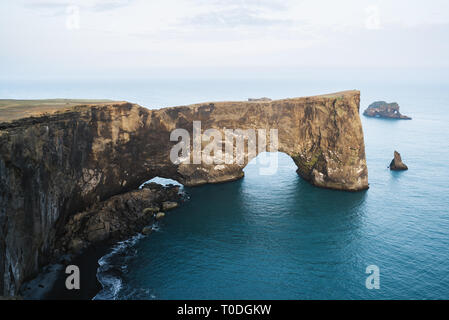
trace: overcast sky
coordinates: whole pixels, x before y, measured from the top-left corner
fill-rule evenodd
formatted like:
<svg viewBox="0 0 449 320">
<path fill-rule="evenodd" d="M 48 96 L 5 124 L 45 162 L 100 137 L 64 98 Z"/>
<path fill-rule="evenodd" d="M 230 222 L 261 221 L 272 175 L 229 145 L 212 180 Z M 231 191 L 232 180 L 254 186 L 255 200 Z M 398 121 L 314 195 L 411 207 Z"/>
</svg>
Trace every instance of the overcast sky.
<svg viewBox="0 0 449 320">
<path fill-rule="evenodd" d="M 445 0 L 242 0 L 70 0 L 1 0 L 0 5 L 0 67 L 2 76 L 68 75 L 104 73 L 143 74 L 152 70 L 176 70 L 185 69 L 198 70 L 255 69 L 334 68 L 388 68 L 392 67 L 443 68 L 449 67 L 449 1 Z"/>
</svg>

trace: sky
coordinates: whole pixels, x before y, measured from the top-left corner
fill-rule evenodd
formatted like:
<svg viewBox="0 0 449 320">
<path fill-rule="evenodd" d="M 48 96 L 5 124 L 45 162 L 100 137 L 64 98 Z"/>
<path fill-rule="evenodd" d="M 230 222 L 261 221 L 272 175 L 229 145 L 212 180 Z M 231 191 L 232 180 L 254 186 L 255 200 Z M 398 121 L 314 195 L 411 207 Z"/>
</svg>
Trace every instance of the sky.
<svg viewBox="0 0 449 320">
<path fill-rule="evenodd" d="M 191 74 L 212 73 L 219 75 L 235 72 L 263 71 L 285 73 L 294 70 L 332 69 L 351 70 L 396 68 L 439 69 L 449 68 L 449 1 L 443 0 L 260 0 L 67 0 L 1 0 L 0 5 L 0 77 L 15 77 L 113 75 L 118 76 L 146 76 L 166 74 Z"/>
</svg>

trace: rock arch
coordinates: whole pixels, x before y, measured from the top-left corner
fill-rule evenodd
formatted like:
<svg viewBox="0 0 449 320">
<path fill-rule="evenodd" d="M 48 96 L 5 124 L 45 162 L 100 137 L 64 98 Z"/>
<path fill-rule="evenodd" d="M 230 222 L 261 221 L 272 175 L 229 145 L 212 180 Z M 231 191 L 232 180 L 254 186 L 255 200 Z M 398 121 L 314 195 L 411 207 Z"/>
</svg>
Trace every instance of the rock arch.
<svg viewBox="0 0 449 320">
<path fill-rule="evenodd" d="M 213 128 L 223 132 L 223 128 L 232 129 L 263 129 L 268 132 L 272 129 L 278 129 L 279 150 L 291 156 L 298 168 L 298 172 L 303 178 L 316 186 L 341 190 L 356 191 L 368 188 L 368 178 L 362 127 L 359 115 L 359 107 L 360 95 L 358 91 L 348 91 L 328 95 L 263 102 L 224 102 L 199 104 L 183 107 L 161 109 L 153 112 L 148 127 L 159 126 L 166 132 L 178 128 L 183 128 L 192 133 L 192 121 L 201 121 L 203 130 Z M 186 185 L 194 185 L 227 181 L 237 179 L 243 176 L 242 170 L 250 158 L 245 157 L 245 163 L 241 165 L 181 165 L 168 169 L 162 169 L 159 175 L 177 180 Z M 171 167 L 171 163 L 166 163 L 166 167 Z M 149 160 L 148 166 L 155 162 Z M 168 145 L 173 146 L 173 142 Z"/>
<path fill-rule="evenodd" d="M 176 142 L 170 141 L 170 133 L 177 128 L 182 128 L 192 133 L 192 121 L 201 121 L 202 128 L 231 129 L 278 129 L 279 150 L 291 156 L 298 167 L 298 173 L 305 179 L 316 186 L 341 190 L 356 191 L 368 188 L 368 178 L 362 127 L 359 115 L 360 94 L 357 90 L 312 97 L 267 101 L 206 103 L 155 110 L 150 110 L 128 102 L 107 104 L 76 106 L 60 112 L 16 120 L 8 123 L 0 123 L 0 295 L 15 294 L 24 279 L 37 271 L 40 266 L 48 261 L 53 253 L 52 248 L 69 215 L 81 211 L 94 202 L 136 188 L 145 181 L 157 176 L 174 179 L 186 185 L 195 185 L 228 181 L 242 177 L 244 165 L 251 159 L 246 159 L 242 165 L 224 165 L 218 168 L 214 165 L 176 165 L 170 161 L 169 154 Z"/>
</svg>

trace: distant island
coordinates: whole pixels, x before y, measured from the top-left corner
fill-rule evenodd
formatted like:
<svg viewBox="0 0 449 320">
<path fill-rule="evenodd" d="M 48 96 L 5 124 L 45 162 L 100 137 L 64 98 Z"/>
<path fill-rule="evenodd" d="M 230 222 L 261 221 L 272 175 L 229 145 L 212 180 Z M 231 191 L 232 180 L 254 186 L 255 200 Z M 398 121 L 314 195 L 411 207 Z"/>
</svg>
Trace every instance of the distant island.
<svg viewBox="0 0 449 320">
<path fill-rule="evenodd" d="M 363 115 L 370 117 L 385 118 L 396 119 L 411 120 L 412 118 L 401 114 L 399 111 L 400 107 L 396 102 L 390 103 L 383 101 L 377 101 L 368 106 L 368 108 L 364 111 Z"/>
<path fill-rule="evenodd" d="M 273 100 L 267 97 L 263 97 L 261 98 L 248 98 L 248 101 L 251 102 L 269 102 Z"/>
</svg>

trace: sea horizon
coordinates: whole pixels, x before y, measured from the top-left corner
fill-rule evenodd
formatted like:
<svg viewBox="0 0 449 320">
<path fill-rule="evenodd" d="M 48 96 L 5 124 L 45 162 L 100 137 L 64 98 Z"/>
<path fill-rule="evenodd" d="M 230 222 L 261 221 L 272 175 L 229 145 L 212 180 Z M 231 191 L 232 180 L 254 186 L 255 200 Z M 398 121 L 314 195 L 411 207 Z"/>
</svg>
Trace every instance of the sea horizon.
<svg viewBox="0 0 449 320">
<path fill-rule="evenodd" d="M 444 197 L 449 172 L 444 164 L 446 141 L 443 136 L 448 87 L 393 84 L 385 82 L 374 85 L 360 83 L 361 93 L 360 116 L 364 130 L 370 190 L 354 194 L 337 191 L 326 191 L 309 185 L 297 175 L 295 165 L 287 155 L 280 154 L 280 171 L 272 177 L 259 176 L 256 165 L 247 165 L 243 180 L 217 185 L 183 188 L 188 200 L 166 218 L 152 235 L 109 247 L 100 264 L 109 264 L 107 269 L 114 274 L 125 267 L 115 279 L 120 285 L 115 294 L 107 287 L 95 293 L 96 299 L 256 299 L 430 299 L 448 297 L 449 293 L 438 281 L 448 271 L 443 262 L 448 251 L 443 249 L 449 226 L 444 214 L 447 203 Z M 101 81 L 91 90 L 102 93 L 94 96 L 82 86 L 67 88 L 62 82 L 43 84 L 37 96 L 27 90 L 27 85 L 11 87 L 7 98 L 108 98 L 114 100 L 138 101 L 143 106 L 168 106 L 220 100 L 229 101 L 267 96 L 274 99 L 336 92 L 345 84 L 324 86 L 320 89 L 296 80 L 196 80 L 192 81 L 143 81 L 137 85 L 118 82 L 108 87 Z M 412 121 L 367 118 L 361 114 L 370 103 L 378 100 L 400 103 L 402 113 L 412 116 Z M 382 290 L 373 292 L 365 288 L 365 267 L 373 263 L 382 269 Z M 407 172 L 392 172 L 387 168 L 395 150 L 399 151 L 410 168 Z M 189 264 L 190 254 L 176 262 L 184 243 L 193 241 L 197 244 L 184 250 L 203 253 Z M 103 286 L 105 277 L 112 281 L 107 271 L 98 269 L 97 276 Z M 235 240 L 215 248 L 207 243 L 218 243 L 226 238 Z M 305 240 L 310 246 L 299 251 L 295 261 L 290 255 L 303 246 Z M 155 269 L 161 277 L 145 277 L 146 271 Z M 407 250 L 417 238 L 422 239 L 421 247 Z M 245 281 L 236 275 L 245 273 L 243 269 L 252 270 Z M 267 248 L 261 252 L 256 243 L 267 241 Z M 247 253 L 239 253 L 244 242 L 250 245 Z M 215 221 L 211 220 L 219 211 L 225 216 Z M 256 232 L 253 240 L 245 239 L 244 235 Z M 197 274 L 202 280 L 187 277 L 189 273 Z M 185 270 L 178 269 L 177 263 L 190 266 Z M 279 256 L 278 251 L 284 246 L 286 256 Z M 114 247 L 120 253 L 117 257 L 109 251 Z M 204 219 L 210 227 L 198 228 Z M 172 285 L 163 281 L 179 277 Z M 264 264 L 260 258 L 274 255 Z M 162 250 L 152 250 L 159 246 L 169 246 Z M 275 267 L 270 259 L 275 259 L 280 265 Z M 298 234 L 298 230 L 307 230 L 307 234 Z M 251 225 L 260 218 L 261 225 Z M 200 291 L 215 287 L 217 291 Z M 307 199 L 314 205 L 302 203 Z M 291 237 L 284 237 L 287 230 Z M 260 276 L 266 280 L 259 283 Z M 427 207 L 437 199 L 432 207 Z"/>
</svg>

